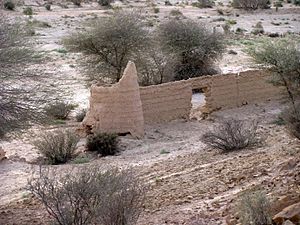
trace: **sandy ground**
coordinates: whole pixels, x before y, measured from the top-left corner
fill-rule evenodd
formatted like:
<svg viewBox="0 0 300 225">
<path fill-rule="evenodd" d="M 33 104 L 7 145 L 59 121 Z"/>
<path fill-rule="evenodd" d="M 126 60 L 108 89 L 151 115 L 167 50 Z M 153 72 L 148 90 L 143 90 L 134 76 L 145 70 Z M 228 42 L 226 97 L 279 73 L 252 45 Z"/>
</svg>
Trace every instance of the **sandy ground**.
<svg viewBox="0 0 300 225">
<path fill-rule="evenodd" d="M 80 166 L 84 167 L 92 164 L 104 166 L 114 165 L 120 167 L 132 166 L 138 171 L 142 179 L 151 186 L 145 205 L 145 211 L 139 221 L 138 225 L 188 224 L 197 218 L 200 224 L 210 225 L 225 224 L 225 216 L 231 215 L 231 211 L 237 197 L 240 192 L 251 187 L 261 187 L 268 191 L 270 196 L 278 196 L 290 193 L 299 194 L 299 186 L 295 187 L 293 181 L 300 176 L 292 171 L 292 176 L 285 176 L 286 171 L 278 171 L 281 165 L 299 153 L 299 141 L 290 136 L 285 128 L 273 123 L 283 107 L 281 102 L 269 102 L 256 105 L 245 106 L 240 108 L 215 112 L 207 120 L 195 121 L 174 121 L 170 123 L 146 127 L 146 135 L 144 139 L 138 140 L 127 137 L 121 137 L 121 146 L 123 151 L 117 156 L 94 159 L 89 163 L 80 165 L 68 164 L 59 166 L 61 172 L 73 166 Z M 33 5 L 34 12 L 33 19 L 46 22 L 52 27 L 36 28 L 36 49 L 47 55 L 48 59 L 42 66 L 48 77 L 50 83 L 61 89 L 65 99 L 78 104 L 80 108 L 86 108 L 88 104 L 89 91 L 85 84 L 86 77 L 80 73 L 80 69 L 77 61 L 80 55 L 63 51 L 61 39 L 72 31 L 81 29 L 81 22 L 91 20 L 96 17 L 105 16 L 113 10 L 103 10 L 96 4 L 84 4 L 80 9 L 68 4 L 69 8 L 65 9 L 57 5 L 52 6 L 52 11 L 47 11 L 36 2 L 29 1 L 27 5 Z M 31 199 L 25 189 L 26 184 L 33 171 L 37 169 L 40 156 L 31 144 L 40 128 L 33 128 L 21 137 L 0 143 L 6 152 L 9 159 L 0 163 L 0 225 L 15 224 L 21 225 L 46 224 L 48 219 L 42 208 L 35 200 Z M 215 7 L 211 9 L 200 9 L 189 6 L 166 6 L 161 2 L 156 2 L 156 7 L 160 7 L 160 12 L 155 15 L 147 0 L 138 2 L 129 2 L 125 6 L 117 1 L 116 5 L 124 7 L 141 7 L 150 15 L 162 21 L 172 9 L 180 9 L 183 15 L 207 23 L 210 27 L 219 26 L 225 22 L 212 22 L 216 19 L 223 17 L 227 20 L 236 20 L 236 24 L 230 29 L 234 30 L 238 27 L 244 28 L 249 33 L 257 22 L 262 22 L 266 32 L 278 32 L 282 34 L 291 31 L 295 33 L 300 33 L 300 7 L 296 8 L 288 5 L 276 12 L 272 9 L 253 13 L 231 10 L 229 16 L 219 15 Z M 200 140 L 201 135 L 213 126 L 218 120 L 231 117 L 246 120 L 257 120 L 259 124 L 259 136 L 263 143 L 256 148 L 225 154 L 206 147 Z M 225 53 L 223 57 L 218 64 L 223 73 L 243 71 L 257 66 L 244 51 L 246 44 L 238 41 L 227 48 L 236 51 L 237 55 Z M 19 7 L 16 12 L 0 11 L 13 17 L 19 17 L 25 21 L 29 18 L 21 14 L 23 8 Z M 195 107 L 203 104 L 203 95 L 197 93 L 193 98 L 192 102 Z M 63 127 L 77 127 L 78 123 L 70 121 Z M 79 145 L 79 149 L 84 149 L 84 138 Z M 275 21 L 280 21 L 281 25 L 276 26 L 271 23 Z"/>
<path fill-rule="evenodd" d="M 251 187 L 262 187 L 270 193 L 285 194 L 295 191 L 295 187 L 288 186 L 288 181 L 284 181 L 284 188 L 279 182 L 274 186 L 269 186 L 273 178 L 277 176 L 278 165 L 290 159 L 295 152 L 299 154 L 299 141 L 291 137 L 283 126 L 272 124 L 282 108 L 282 104 L 273 102 L 252 106 L 245 106 L 237 109 L 225 110 L 212 114 L 209 120 L 197 121 L 176 121 L 146 128 L 146 137 L 142 140 L 137 140 L 130 137 L 121 137 L 121 145 L 123 150 L 120 155 L 96 159 L 87 164 L 80 164 L 81 168 L 89 165 L 98 165 L 102 167 L 114 165 L 122 168 L 127 167 L 133 167 L 150 186 L 145 206 L 145 211 L 139 221 L 138 225 L 187 224 L 193 218 L 198 216 L 204 220 L 206 224 L 225 224 L 224 218 L 234 205 L 233 201 L 241 191 Z M 32 215 L 38 222 L 42 214 L 39 204 L 25 204 L 28 199 L 28 194 L 24 188 L 32 173 L 39 166 L 30 164 L 38 155 L 29 143 L 11 142 L 5 144 L 4 148 L 11 159 L 0 164 L 1 185 L 0 194 L 0 208 L 4 214 L 0 218 L 0 222 L 5 218 L 9 221 L 19 218 L 19 224 L 28 224 L 21 214 L 28 210 L 33 210 Z M 220 119 L 232 117 L 250 121 L 254 119 L 259 122 L 259 134 L 262 144 L 253 149 L 248 149 L 241 151 L 224 154 L 206 147 L 200 140 L 201 135 L 209 129 Z M 77 165 L 68 164 L 59 166 L 60 172 Z M 12 210 L 17 206 L 19 210 Z M 36 212 L 32 209 L 40 208 Z"/>
</svg>

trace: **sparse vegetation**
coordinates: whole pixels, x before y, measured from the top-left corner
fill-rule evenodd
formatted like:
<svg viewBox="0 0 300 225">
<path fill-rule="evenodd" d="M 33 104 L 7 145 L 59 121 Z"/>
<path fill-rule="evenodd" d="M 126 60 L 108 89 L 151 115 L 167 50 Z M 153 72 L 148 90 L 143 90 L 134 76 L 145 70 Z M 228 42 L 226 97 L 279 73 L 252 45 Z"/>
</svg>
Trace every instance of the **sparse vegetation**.
<svg viewBox="0 0 300 225">
<path fill-rule="evenodd" d="M 19 24 L 14 23 L 9 23 L 7 18 L 0 16 L 0 139 L 9 132 L 17 129 L 26 127 L 30 125 L 30 121 L 39 121 L 43 116 L 41 112 L 38 112 L 37 106 L 39 103 L 38 98 L 34 95 L 38 90 L 32 91 L 30 86 L 25 87 L 24 84 L 28 81 L 33 79 L 37 81 L 38 80 L 35 73 L 27 67 L 33 62 L 37 62 L 37 54 L 32 50 L 29 38 L 28 37 L 25 28 Z"/>
<path fill-rule="evenodd" d="M 79 140 L 78 136 L 71 131 L 67 130 L 68 131 L 57 130 L 52 132 L 47 132 L 43 134 L 41 134 L 38 140 L 34 142 L 34 145 L 39 151 L 49 164 L 55 165 L 65 163 L 74 157 L 75 152 L 77 144 Z"/>
<path fill-rule="evenodd" d="M 118 152 L 119 152 L 118 143 L 118 138 L 117 134 L 109 133 L 94 133 L 96 134 L 92 134 L 87 137 L 87 141 L 86 146 L 88 151 L 95 151 L 103 156 L 114 155 Z"/>
<path fill-rule="evenodd" d="M 159 28 L 159 34 L 160 42 L 165 53 L 170 55 L 176 59 L 177 63 L 175 67 L 175 80 L 187 79 L 191 77 L 196 77 L 198 76 L 218 73 L 214 67 L 214 62 L 224 51 L 223 37 L 220 34 L 211 32 L 202 24 L 200 24 L 191 20 L 180 20 L 172 19 L 162 24 Z"/>
<path fill-rule="evenodd" d="M 63 175 L 59 175 L 58 171 L 41 168 L 37 177 L 30 180 L 28 184 L 28 190 L 38 198 L 44 206 L 49 215 L 53 220 L 54 224 L 65 225 L 71 225 L 110 224 L 119 225 L 130 224 L 135 225 L 141 212 L 145 194 L 145 188 L 136 176 L 133 171 L 129 170 L 120 171 L 116 169 L 112 168 L 104 172 L 100 167 L 87 167 L 76 171 L 69 171 Z"/>
<path fill-rule="evenodd" d="M 256 134 L 257 124 L 253 122 L 244 122 L 240 120 L 231 119 L 225 120 L 220 122 L 217 127 L 216 125 L 213 130 L 207 132 L 202 136 L 201 140 L 210 147 L 218 149 L 226 152 L 230 151 L 243 149 L 247 147 L 250 147 L 256 144 L 257 142 Z"/>
<path fill-rule="evenodd" d="M 45 107 L 45 112 L 47 116 L 53 119 L 62 120 L 63 120 L 67 119 L 70 113 L 75 107 L 75 106 L 76 105 L 72 104 L 66 102 L 58 101 L 53 103 L 52 103 Z"/>
<path fill-rule="evenodd" d="M 270 204 L 268 199 L 266 195 L 261 191 L 248 191 L 242 195 L 238 207 L 237 205 L 239 217 L 241 223 L 246 225 L 250 224 L 261 225 L 271 225 L 272 223 L 271 217 L 270 214 Z"/>
<path fill-rule="evenodd" d="M 255 10 L 260 8 L 261 9 L 265 9 L 270 8 L 270 1 L 268 0 L 233 0 L 232 5 L 235 8 L 239 8 L 247 10 Z"/>
<path fill-rule="evenodd" d="M 297 42 L 290 39 L 281 39 L 277 40 L 264 40 L 261 44 L 256 47 L 249 48 L 249 52 L 254 58 L 257 62 L 270 67 L 268 69 L 272 72 L 273 76 L 272 82 L 276 85 L 283 86 L 288 94 L 290 102 L 294 111 L 294 116 L 297 116 L 300 120 L 299 114 L 299 110 L 296 106 L 296 100 L 298 96 L 299 77 L 300 73 L 300 53 Z"/>
<path fill-rule="evenodd" d="M 26 7 L 23 11 L 23 13 L 26 15 L 30 15 L 28 16 L 33 15 L 33 11 L 31 7 Z"/>
</svg>

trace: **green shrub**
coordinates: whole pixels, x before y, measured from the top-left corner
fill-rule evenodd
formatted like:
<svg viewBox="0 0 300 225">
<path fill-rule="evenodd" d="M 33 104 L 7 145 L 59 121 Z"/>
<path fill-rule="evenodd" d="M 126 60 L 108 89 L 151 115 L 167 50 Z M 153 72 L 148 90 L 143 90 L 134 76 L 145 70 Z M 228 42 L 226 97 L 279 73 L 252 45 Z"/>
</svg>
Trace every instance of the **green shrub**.
<svg viewBox="0 0 300 225">
<path fill-rule="evenodd" d="M 87 137 L 87 142 L 86 146 L 89 152 L 90 151 L 95 151 L 102 155 L 102 156 L 113 155 L 114 155 L 119 151 L 118 146 L 118 138 L 117 134 L 109 133 L 94 133 L 96 134 L 92 134 Z"/>
<path fill-rule="evenodd" d="M 15 4 L 10 0 L 8 0 L 4 2 L 4 8 L 10 10 L 14 10 L 15 8 Z"/>
<path fill-rule="evenodd" d="M 103 6 L 107 6 L 108 7 L 112 5 L 110 4 L 114 2 L 114 0 L 113 0 L 99 0 L 97 1 L 99 5 Z"/>
<path fill-rule="evenodd" d="M 218 73 L 215 69 L 215 61 L 221 56 L 224 51 L 224 39 L 222 35 L 216 32 L 213 32 L 202 24 L 191 20 L 184 20 L 170 19 L 169 21 L 162 23 L 159 27 L 158 34 L 163 51 L 167 55 L 172 55 L 176 60 L 174 67 L 174 79 L 177 80 L 187 79 L 192 77 L 196 77 Z"/>
<path fill-rule="evenodd" d="M 56 102 L 45 107 L 45 112 L 47 116 L 53 119 L 64 120 L 68 117 L 71 111 L 72 110 L 76 107 L 74 106 L 76 105 L 68 103 L 58 101 L 60 102 Z"/>
<path fill-rule="evenodd" d="M 250 224 L 257 225 L 271 225 L 272 223 L 269 210 L 270 210 L 270 205 L 269 201 L 267 197 L 263 192 L 259 191 L 255 191 L 253 192 L 246 192 L 241 198 L 238 206 L 238 210 L 239 218 L 241 223 L 246 225 Z"/>
<path fill-rule="evenodd" d="M 73 4 L 77 6 L 81 6 L 82 0 L 71 0 Z"/>
<path fill-rule="evenodd" d="M 86 109 L 83 109 L 79 111 L 76 115 L 76 121 L 78 122 L 82 122 L 86 115 L 87 111 Z"/>
<path fill-rule="evenodd" d="M 50 11 L 51 9 L 51 5 L 50 4 L 46 4 L 45 7 L 46 10 Z"/>
<path fill-rule="evenodd" d="M 215 126 L 213 130 L 207 132 L 202 136 L 201 140 L 209 146 L 226 152 L 235 150 L 239 150 L 248 147 L 252 146 L 257 143 L 256 135 L 257 125 L 256 123 L 248 123 L 240 120 L 230 119 L 221 122 L 218 126 Z"/>
<path fill-rule="evenodd" d="M 230 25 L 234 25 L 237 24 L 236 20 L 230 19 L 225 22 Z"/>
<path fill-rule="evenodd" d="M 51 132 L 47 132 L 41 135 L 39 139 L 38 140 L 34 142 L 34 146 L 38 149 L 40 153 L 44 156 L 48 163 L 53 165 L 65 163 L 69 160 L 73 158 L 79 138 L 77 135 L 70 131 L 69 130 L 65 131 L 57 130 L 58 131 Z"/>
<path fill-rule="evenodd" d="M 33 11 L 31 7 L 26 7 L 23 11 L 24 14 L 27 15 L 33 15 Z"/>
</svg>

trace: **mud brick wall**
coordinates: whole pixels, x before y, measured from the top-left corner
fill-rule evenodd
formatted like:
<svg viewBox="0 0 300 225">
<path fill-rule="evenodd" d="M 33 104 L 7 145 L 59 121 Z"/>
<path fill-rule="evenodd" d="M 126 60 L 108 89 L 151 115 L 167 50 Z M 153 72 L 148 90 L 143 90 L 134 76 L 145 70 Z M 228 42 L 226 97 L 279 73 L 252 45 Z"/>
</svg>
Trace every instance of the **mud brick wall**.
<svg viewBox="0 0 300 225">
<path fill-rule="evenodd" d="M 192 90 L 202 89 L 205 95 L 206 105 L 196 110 L 203 113 L 209 113 L 215 110 L 239 107 L 243 105 L 259 103 L 267 101 L 280 99 L 286 96 L 283 88 L 273 86 L 270 82 L 271 74 L 264 70 L 249 71 L 233 74 L 207 76 L 181 81 L 173 82 L 145 87 L 139 87 L 137 80 L 137 72 L 134 63 L 129 62 L 123 76 L 119 82 L 109 87 L 93 85 L 91 89 L 90 108 L 83 122 L 84 127 L 93 132 L 98 130 L 103 132 L 130 133 L 134 136 L 141 137 L 144 135 L 144 123 L 149 124 L 161 123 L 183 118 L 188 120 L 191 112 L 191 106 Z"/>
<path fill-rule="evenodd" d="M 236 74 L 218 75 L 211 77 L 211 82 L 209 83 L 209 87 L 206 98 L 207 107 L 212 110 L 219 109 L 232 108 L 237 107 L 248 104 L 253 104 L 267 101 L 271 100 L 275 100 L 282 99 L 285 95 L 283 88 L 277 87 L 270 83 L 271 74 L 269 72 L 262 70 L 257 71 L 247 71 Z"/>
<path fill-rule="evenodd" d="M 144 118 L 145 123 L 148 124 L 164 122 L 182 118 L 188 119 L 190 114 L 191 106 L 192 89 L 191 82 L 181 81 L 177 82 L 173 82 L 164 84 L 145 87 L 140 87 L 140 95 L 142 103 L 143 112 Z"/>
<path fill-rule="evenodd" d="M 83 121 L 83 126 L 89 129 L 92 133 L 98 131 L 102 132 L 125 133 L 130 133 L 136 137 L 142 137 L 144 134 L 144 122 L 142 106 L 137 79 L 137 74 L 135 65 L 131 62 L 129 62 L 120 81 L 112 86 L 101 86 L 93 85 L 91 88 L 90 107 L 86 117 Z"/>
</svg>

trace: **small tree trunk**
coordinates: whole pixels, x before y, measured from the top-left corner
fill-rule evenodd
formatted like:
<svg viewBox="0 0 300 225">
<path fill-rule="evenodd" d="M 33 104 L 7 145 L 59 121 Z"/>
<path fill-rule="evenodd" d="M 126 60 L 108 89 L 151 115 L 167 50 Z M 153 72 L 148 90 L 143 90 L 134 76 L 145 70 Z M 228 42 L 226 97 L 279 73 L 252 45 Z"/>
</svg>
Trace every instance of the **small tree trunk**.
<svg viewBox="0 0 300 225">
<path fill-rule="evenodd" d="M 288 94 L 293 107 L 293 109 L 295 113 L 295 114 L 297 117 L 298 119 L 298 112 L 296 106 L 295 98 L 288 83 L 282 74 L 280 75 L 284 83 L 284 85 Z"/>
</svg>

